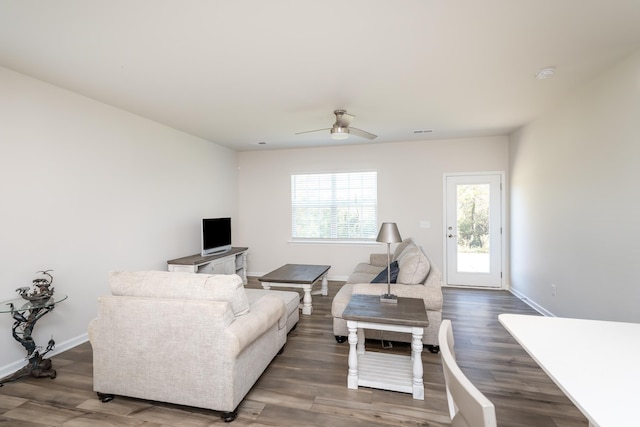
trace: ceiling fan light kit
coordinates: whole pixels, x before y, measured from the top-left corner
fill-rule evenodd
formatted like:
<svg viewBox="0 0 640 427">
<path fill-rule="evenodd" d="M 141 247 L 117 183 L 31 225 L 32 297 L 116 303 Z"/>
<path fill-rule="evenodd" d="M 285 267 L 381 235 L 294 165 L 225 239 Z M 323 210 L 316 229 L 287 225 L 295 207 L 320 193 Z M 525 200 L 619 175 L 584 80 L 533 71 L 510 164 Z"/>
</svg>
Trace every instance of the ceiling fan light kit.
<svg viewBox="0 0 640 427">
<path fill-rule="evenodd" d="M 349 134 L 349 129 L 347 128 L 334 126 L 331 130 L 331 135 L 332 139 L 337 140 L 343 140 L 348 138 Z"/>
</svg>

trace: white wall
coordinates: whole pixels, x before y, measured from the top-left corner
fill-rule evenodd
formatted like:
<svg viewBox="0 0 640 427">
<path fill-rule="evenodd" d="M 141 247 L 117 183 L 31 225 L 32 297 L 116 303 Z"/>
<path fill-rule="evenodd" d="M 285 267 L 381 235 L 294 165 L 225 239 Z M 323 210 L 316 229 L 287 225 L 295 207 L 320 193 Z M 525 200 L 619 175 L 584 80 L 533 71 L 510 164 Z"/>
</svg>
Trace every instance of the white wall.
<svg viewBox="0 0 640 427">
<path fill-rule="evenodd" d="M 423 141 L 349 146 L 320 148 L 245 152 L 239 153 L 240 172 L 239 231 L 240 240 L 249 247 L 248 268 L 250 275 L 260 275 L 287 263 L 327 264 L 332 266 L 328 277 L 338 279 L 346 278 L 358 262 L 366 262 L 370 252 L 386 252 L 386 246 L 377 242 L 367 246 L 343 245 L 291 244 L 290 177 L 291 173 L 373 170 L 378 171 L 378 220 L 397 222 L 402 237 L 413 237 L 423 245 L 438 266 L 442 269 L 443 255 L 443 172 L 506 171 L 508 163 L 508 142 L 506 136 L 468 139 Z M 421 220 L 431 221 L 431 229 L 421 229 L 418 225 Z"/>
<path fill-rule="evenodd" d="M 237 216 L 237 157 L 235 152 L 0 67 L 0 301 L 16 297 L 15 288 L 30 285 L 38 270 L 53 269 L 56 294 L 68 294 L 69 298 L 36 324 L 35 336 L 37 344 L 45 344 L 52 334 L 60 349 L 86 332 L 88 323 L 95 316 L 97 296 L 107 293 L 107 271 L 118 269 L 166 269 L 166 260 L 199 252 L 199 220 L 205 216 Z M 10 336 L 11 316 L 2 312 L 0 321 L 0 376 L 23 361 L 26 352 Z"/>
<path fill-rule="evenodd" d="M 556 108 L 510 137 L 511 203 L 511 287 L 554 315 L 640 322 L 640 281 L 638 272 L 640 235 L 640 199 L 638 186 L 640 182 L 640 51 L 612 68 Z M 557 285 L 557 296 L 551 296 L 551 284 Z"/>
</svg>

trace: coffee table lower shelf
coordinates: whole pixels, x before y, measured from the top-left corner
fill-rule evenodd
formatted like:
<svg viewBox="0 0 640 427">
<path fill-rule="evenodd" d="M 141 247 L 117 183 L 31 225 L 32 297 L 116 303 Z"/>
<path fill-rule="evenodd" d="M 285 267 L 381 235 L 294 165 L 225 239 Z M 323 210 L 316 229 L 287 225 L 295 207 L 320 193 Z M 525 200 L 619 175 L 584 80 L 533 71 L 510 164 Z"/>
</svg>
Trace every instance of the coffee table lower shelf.
<svg viewBox="0 0 640 427">
<path fill-rule="evenodd" d="M 350 346 L 348 361 L 349 366 L 347 380 L 347 388 L 356 389 L 361 386 L 408 393 L 412 394 L 413 398 L 419 400 L 424 400 L 423 368 L 421 355 L 422 351 L 422 337 L 425 330 L 421 327 L 381 324 L 369 322 L 360 322 L 352 320 L 347 320 L 349 334 L 348 341 Z M 411 356 L 366 351 L 363 329 L 374 329 L 412 333 Z"/>
<path fill-rule="evenodd" d="M 414 389 L 413 382 L 413 364 L 410 356 L 390 354 L 385 354 L 374 352 L 366 352 L 368 353 L 358 355 L 358 370 L 357 385 L 361 386 L 413 394 Z"/>
</svg>

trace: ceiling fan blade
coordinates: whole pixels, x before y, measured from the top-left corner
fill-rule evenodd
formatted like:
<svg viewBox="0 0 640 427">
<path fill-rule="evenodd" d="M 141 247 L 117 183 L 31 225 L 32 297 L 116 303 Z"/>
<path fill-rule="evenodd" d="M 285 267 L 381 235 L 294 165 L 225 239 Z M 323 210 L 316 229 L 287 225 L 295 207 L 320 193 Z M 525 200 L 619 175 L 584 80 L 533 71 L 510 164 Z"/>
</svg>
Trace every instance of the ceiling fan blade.
<svg viewBox="0 0 640 427">
<path fill-rule="evenodd" d="M 336 121 L 335 125 L 339 126 L 340 127 L 349 127 L 350 122 L 356 117 L 354 116 L 346 113 L 346 111 L 342 110 L 337 110 L 334 112 L 336 115 Z"/>
<path fill-rule="evenodd" d="M 377 135 L 367 132 L 357 128 L 351 127 L 349 127 L 350 134 L 355 135 L 372 140 L 378 137 L 377 136 Z"/>
<path fill-rule="evenodd" d="M 304 134 L 308 133 L 324 131 L 330 130 L 332 128 L 325 128 L 321 129 L 313 130 L 298 132 L 294 134 L 296 135 Z"/>
</svg>

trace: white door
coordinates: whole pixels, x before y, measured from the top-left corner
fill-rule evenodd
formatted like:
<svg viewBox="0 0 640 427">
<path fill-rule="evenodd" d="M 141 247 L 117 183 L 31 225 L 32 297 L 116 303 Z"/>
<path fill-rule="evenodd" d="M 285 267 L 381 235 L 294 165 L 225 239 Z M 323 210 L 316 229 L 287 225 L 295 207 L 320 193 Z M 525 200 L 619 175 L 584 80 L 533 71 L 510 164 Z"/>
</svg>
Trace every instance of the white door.
<svg viewBox="0 0 640 427">
<path fill-rule="evenodd" d="M 471 175 L 445 175 L 445 194 L 446 220 L 445 225 L 446 283 L 450 285 L 463 286 L 502 287 L 502 224 L 503 206 L 502 187 L 503 175 L 498 173 Z"/>
</svg>

